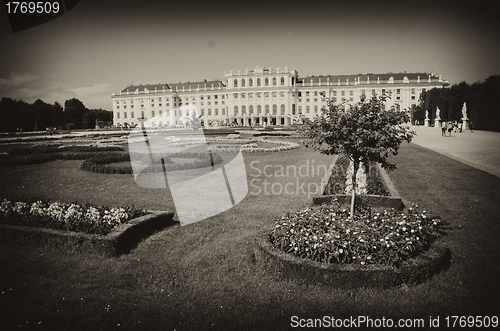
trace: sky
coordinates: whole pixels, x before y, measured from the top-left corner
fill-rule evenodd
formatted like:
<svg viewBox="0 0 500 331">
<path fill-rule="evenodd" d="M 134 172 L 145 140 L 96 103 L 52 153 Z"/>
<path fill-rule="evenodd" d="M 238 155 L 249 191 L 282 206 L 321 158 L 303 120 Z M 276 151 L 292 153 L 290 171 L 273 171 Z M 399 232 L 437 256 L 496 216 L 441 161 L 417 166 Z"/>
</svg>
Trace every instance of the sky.
<svg viewBox="0 0 500 331">
<path fill-rule="evenodd" d="M 298 1 L 276 2 L 256 0 L 249 2 L 208 1 L 106 0 L 81 0 L 74 8 L 58 18 L 44 24 L 16 33 L 12 32 L 5 7 L 0 7 L 0 96 L 31 102 L 40 99 L 51 104 L 77 98 L 88 108 L 112 109 L 111 95 L 132 84 L 192 82 L 224 77 L 225 72 L 249 69 L 259 66 L 278 68 L 295 68 L 300 76 L 400 72 L 434 72 L 453 85 L 464 81 L 470 84 L 500 73 L 499 6 L 495 2 L 431 1 Z"/>
</svg>

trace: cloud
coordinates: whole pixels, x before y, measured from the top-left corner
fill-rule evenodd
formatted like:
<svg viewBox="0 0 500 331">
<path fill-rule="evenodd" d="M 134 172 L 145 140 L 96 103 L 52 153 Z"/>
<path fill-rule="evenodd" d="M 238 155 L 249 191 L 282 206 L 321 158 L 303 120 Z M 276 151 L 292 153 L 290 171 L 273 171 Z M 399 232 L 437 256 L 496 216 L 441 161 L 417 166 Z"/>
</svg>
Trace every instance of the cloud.
<svg viewBox="0 0 500 331">
<path fill-rule="evenodd" d="M 21 86 L 29 84 L 36 81 L 38 78 L 38 76 L 31 75 L 27 74 L 22 74 L 22 75 L 15 73 L 11 73 L 9 78 L 5 79 L 6 78 L 0 78 L 0 89 L 11 88 L 17 88 Z"/>
<path fill-rule="evenodd" d="M 49 103 L 59 102 L 63 105 L 66 100 L 76 98 L 83 102 L 87 108 L 101 108 L 103 105 L 110 104 L 110 97 L 112 93 L 111 85 L 106 83 L 97 83 L 90 86 L 69 87 L 65 84 L 54 79 L 54 77 L 43 77 L 32 75 L 26 73 L 22 74 L 12 72 L 7 78 L 0 77 L 0 98 L 5 97 L 24 101 L 31 103 L 39 99 Z"/>
</svg>

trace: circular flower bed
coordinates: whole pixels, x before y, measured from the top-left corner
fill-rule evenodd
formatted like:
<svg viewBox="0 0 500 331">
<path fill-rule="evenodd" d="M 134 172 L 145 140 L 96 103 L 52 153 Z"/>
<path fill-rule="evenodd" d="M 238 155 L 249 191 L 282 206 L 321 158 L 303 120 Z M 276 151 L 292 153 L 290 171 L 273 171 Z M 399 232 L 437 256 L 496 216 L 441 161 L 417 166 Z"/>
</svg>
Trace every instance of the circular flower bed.
<svg viewBox="0 0 500 331">
<path fill-rule="evenodd" d="M 418 255 L 428 249 L 432 241 L 440 236 L 441 220 L 435 217 L 429 217 L 426 211 L 419 213 L 416 206 L 405 211 L 398 211 L 393 209 L 380 212 L 375 212 L 365 206 L 359 206 L 353 219 L 349 215 L 349 211 L 341 207 L 338 203 L 309 208 L 286 214 L 275 221 L 275 225 L 269 234 L 269 240 L 276 248 L 299 257 L 325 263 L 358 264 L 362 265 L 371 264 L 383 264 L 397 267 L 403 262 Z"/>
<path fill-rule="evenodd" d="M 222 163 L 222 158 L 220 155 L 213 153 L 211 160 L 209 155 L 201 153 L 196 153 L 180 152 L 167 155 L 161 155 L 161 158 L 157 155 L 153 155 L 153 162 L 161 162 L 160 160 L 162 157 L 168 171 L 186 170 L 207 167 L 212 165 L 212 159 L 214 164 Z M 130 153 L 121 154 L 115 153 L 117 154 L 99 154 L 82 162 L 81 169 L 92 172 L 112 174 L 132 174 L 134 173 L 131 165 L 121 166 L 112 163 L 116 163 L 130 161 Z M 134 154 L 134 160 L 142 160 L 149 163 L 150 161 L 150 155 L 145 153 L 141 154 Z M 196 160 L 189 163 L 175 163 L 171 158 L 192 158 Z M 145 170 L 150 172 L 163 171 L 161 167 L 150 167 Z"/>
</svg>

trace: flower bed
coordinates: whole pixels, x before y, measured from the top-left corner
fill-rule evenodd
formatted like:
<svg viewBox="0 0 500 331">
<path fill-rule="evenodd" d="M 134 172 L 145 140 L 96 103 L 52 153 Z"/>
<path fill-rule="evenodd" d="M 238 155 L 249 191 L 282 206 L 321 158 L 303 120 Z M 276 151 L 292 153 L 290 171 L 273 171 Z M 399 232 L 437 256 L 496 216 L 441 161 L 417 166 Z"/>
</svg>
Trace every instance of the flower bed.
<svg viewBox="0 0 500 331">
<path fill-rule="evenodd" d="M 406 211 L 386 210 L 382 212 L 372 212 L 369 207 L 358 205 L 354 218 L 350 219 L 349 212 L 338 203 L 330 205 L 317 206 L 286 214 L 276 220 L 274 228 L 269 235 L 269 240 L 275 247 L 299 257 L 307 258 L 315 261 L 327 263 L 383 264 L 398 266 L 406 260 L 415 257 L 429 248 L 432 241 L 440 236 L 441 220 L 436 217 L 430 217 L 425 210 L 420 214 L 415 208 L 410 208 Z"/>
<path fill-rule="evenodd" d="M 262 234 L 256 238 L 256 247 L 255 251 L 257 264 L 280 279 L 291 279 L 300 283 L 319 283 L 342 288 L 377 287 L 391 287 L 403 283 L 416 284 L 447 267 L 451 259 L 451 253 L 440 238 L 444 226 L 439 218 L 429 216 L 427 212 L 419 213 L 416 208 L 411 208 L 407 211 L 388 210 L 375 212 L 364 206 L 358 207 L 354 219 L 349 218 L 349 212 L 337 202 L 332 205 L 317 206 L 286 214 L 276 220 L 274 226 L 263 230 Z"/>
<path fill-rule="evenodd" d="M 0 203 L 0 223 L 48 228 L 99 234 L 104 235 L 108 233 L 115 227 L 133 218 L 144 215 L 145 211 L 136 209 L 132 206 L 127 206 L 120 208 L 112 208 L 105 206 L 98 206 L 87 204 L 83 205 L 75 204 L 66 204 L 55 202 L 50 204 L 39 200 L 34 202 L 12 201 L 5 199 Z"/>
</svg>

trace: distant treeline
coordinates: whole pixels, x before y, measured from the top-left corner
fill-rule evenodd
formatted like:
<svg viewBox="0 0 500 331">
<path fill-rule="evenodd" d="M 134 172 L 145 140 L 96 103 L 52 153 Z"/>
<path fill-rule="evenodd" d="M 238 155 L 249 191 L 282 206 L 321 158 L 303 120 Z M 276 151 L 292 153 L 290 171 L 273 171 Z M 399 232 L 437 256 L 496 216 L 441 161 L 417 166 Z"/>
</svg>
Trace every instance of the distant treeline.
<svg viewBox="0 0 500 331">
<path fill-rule="evenodd" d="M 101 109 L 87 109 L 80 100 L 75 98 L 65 101 L 64 108 L 57 101 L 53 104 L 49 104 L 39 99 L 31 104 L 20 100 L 19 101 L 4 97 L 0 102 L 0 132 L 15 132 L 20 129 L 24 131 L 45 130 L 49 127 L 67 129 L 79 129 L 94 128 L 97 120 L 100 122 L 113 121 L 113 116 L 112 112 Z"/>
<path fill-rule="evenodd" d="M 474 125 L 474 129 L 479 129 L 493 131 L 500 131 L 500 105 L 497 100 L 500 95 L 500 75 L 492 75 L 484 81 L 478 82 L 470 85 L 465 82 L 453 85 L 449 88 L 435 88 L 421 94 L 419 105 L 412 108 L 413 119 L 423 123 L 425 116 L 425 110 L 429 111 L 430 124 L 434 124 L 437 106 L 440 110 L 440 117 L 442 120 L 461 121 L 463 103 L 466 102 L 467 112 L 467 116 Z"/>
</svg>

